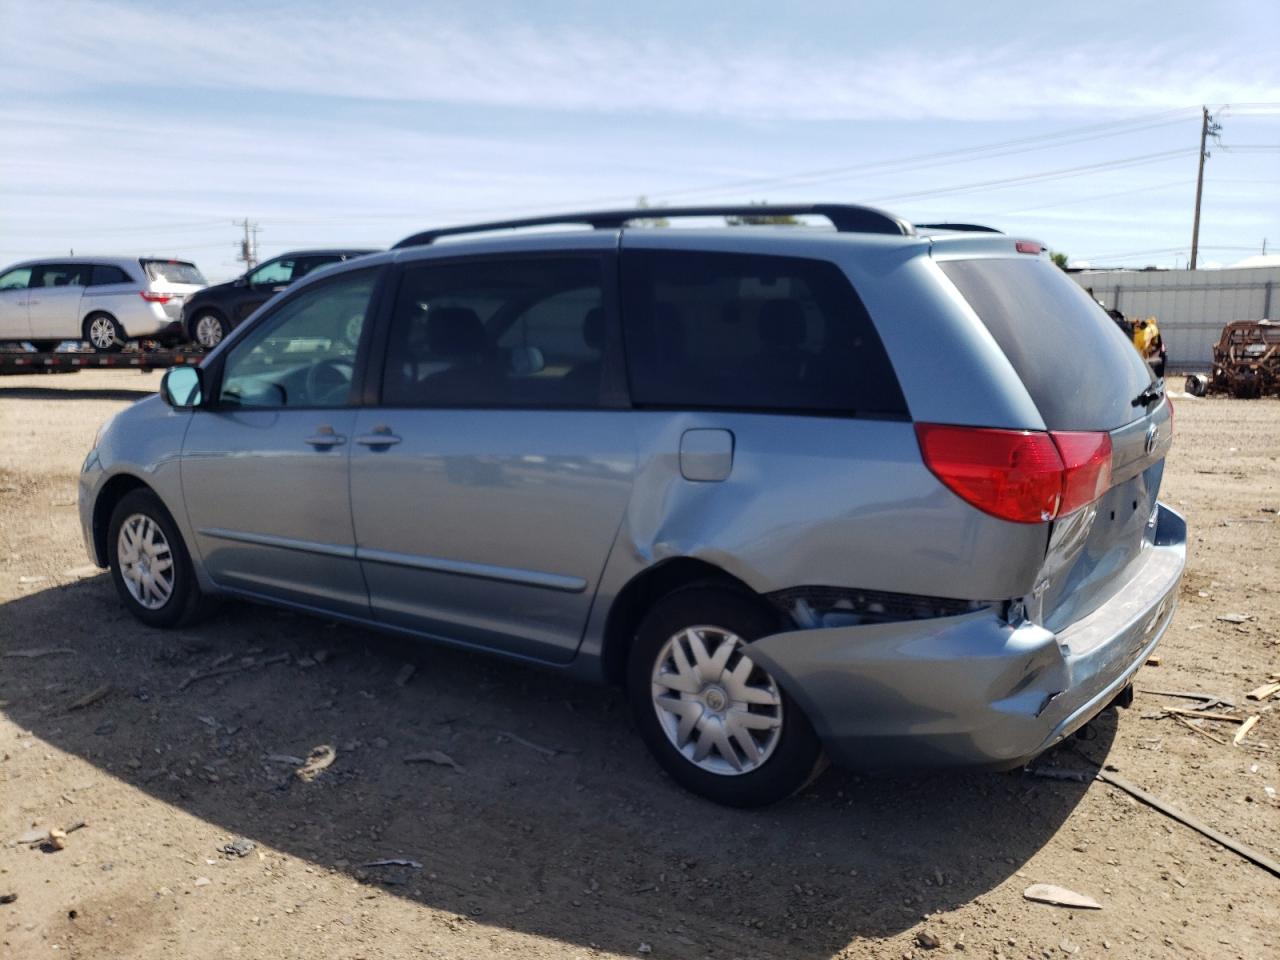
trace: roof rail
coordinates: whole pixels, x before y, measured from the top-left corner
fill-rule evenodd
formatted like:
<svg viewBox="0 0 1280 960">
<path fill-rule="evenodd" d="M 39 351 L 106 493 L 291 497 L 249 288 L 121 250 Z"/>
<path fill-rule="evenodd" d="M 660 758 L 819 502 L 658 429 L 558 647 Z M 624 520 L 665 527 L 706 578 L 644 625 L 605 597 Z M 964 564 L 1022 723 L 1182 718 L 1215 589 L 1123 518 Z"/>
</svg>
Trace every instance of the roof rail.
<svg viewBox="0 0 1280 960">
<path fill-rule="evenodd" d="M 598 229 L 618 229 L 635 220 L 717 216 L 737 216 L 741 217 L 817 215 L 826 217 L 839 232 L 853 232 L 912 236 L 915 231 L 910 223 L 879 210 L 863 206 L 839 204 L 749 204 L 734 205 L 637 208 L 540 216 L 536 217 L 453 226 L 424 231 L 401 240 L 392 249 L 429 245 L 441 237 L 539 226 L 562 225 L 583 225 Z"/>
<path fill-rule="evenodd" d="M 995 228 L 981 224 L 940 222 L 938 223 L 919 223 L 914 226 L 920 229 L 948 230 L 962 232 L 974 232 L 1001 234 L 1005 232 Z"/>
</svg>

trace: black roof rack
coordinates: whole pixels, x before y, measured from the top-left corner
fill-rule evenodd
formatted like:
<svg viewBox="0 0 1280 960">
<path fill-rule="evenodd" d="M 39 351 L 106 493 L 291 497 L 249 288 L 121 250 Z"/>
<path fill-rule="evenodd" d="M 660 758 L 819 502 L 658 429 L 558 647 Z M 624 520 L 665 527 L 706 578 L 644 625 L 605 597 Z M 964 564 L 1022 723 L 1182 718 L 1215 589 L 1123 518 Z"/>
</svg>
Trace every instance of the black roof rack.
<svg viewBox="0 0 1280 960">
<path fill-rule="evenodd" d="M 840 204 L 749 204 L 735 205 L 638 208 L 550 215 L 502 221 L 496 221 L 440 228 L 417 233 L 395 244 L 393 249 L 429 245 L 441 237 L 539 226 L 562 225 L 583 225 L 598 229 L 618 229 L 630 222 L 644 219 L 729 216 L 749 217 L 818 215 L 826 217 L 839 232 L 854 232 L 911 236 L 915 232 L 911 223 L 870 207 Z"/>
<path fill-rule="evenodd" d="M 917 223 L 916 227 L 922 229 L 948 230 L 962 232 L 973 232 L 1003 234 L 1001 230 L 986 225 L 966 223 L 956 223 L 941 222 L 937 223 Z"/>
</svg>

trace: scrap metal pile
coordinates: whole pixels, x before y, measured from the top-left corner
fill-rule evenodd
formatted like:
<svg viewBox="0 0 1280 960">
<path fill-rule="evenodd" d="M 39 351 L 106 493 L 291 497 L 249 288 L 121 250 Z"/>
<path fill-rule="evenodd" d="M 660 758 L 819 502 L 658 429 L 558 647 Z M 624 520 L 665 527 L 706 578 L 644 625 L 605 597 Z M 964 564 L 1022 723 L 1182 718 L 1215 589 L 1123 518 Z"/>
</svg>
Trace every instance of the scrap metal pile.
<svg viewBox="0 0 1280 960">
<path fill-rule="evenodd" d="M 1203 396 L 1209 392 L 1223 392 L 1238 398 L 1253 398 L 1280 392 L 1280 324 L 1267 320 L 1231 322 L 1225 326 L 1215 347 L 1211 375 L 1195 374 L 1187 377 L 1185 390 L 1195 396 Z"/>
</svg>

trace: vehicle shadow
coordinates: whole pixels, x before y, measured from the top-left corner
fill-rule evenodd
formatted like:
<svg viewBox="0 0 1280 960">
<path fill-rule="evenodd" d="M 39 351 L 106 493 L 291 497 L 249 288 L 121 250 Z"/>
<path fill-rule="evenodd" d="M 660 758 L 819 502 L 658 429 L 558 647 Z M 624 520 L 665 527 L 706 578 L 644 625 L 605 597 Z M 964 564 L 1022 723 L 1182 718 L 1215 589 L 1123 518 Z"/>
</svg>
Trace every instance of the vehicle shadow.
<svg viewBox="0 0 1280 960">
<path fill-rule="evenodd" d="M 156 393 L 155 387 L 123 388 L 94 388 L 78 390 L 73 388 L 10 387 L 6 387 L 0 381 L 0 399 L 57 400 L 81 400 L 136 401 Z"/>
<path fill-rule="evenodd" d="M 226 831 L 480 923 L 631 954 L 641 941 L 660 942 L 663 955 L 829 957 L 854 942 L 897 934 L 933 912 L 954 908 L 1001 885 L 1052 837 L 1082 797 L 1087 785 L 1003 773 L 881 778 L 833 770 L 792 800 L 761 811 L 727 810 L 696 799 L 666 780 L 633 733 L 621 694 L 520 665 L 376 635 L 340 625 L 248 605 L 230 604 L 203 625 L 169 633 L 140 627 L 120 606 L 106 575 L 16 598 L 0 607 L 0 698 L 11 721 L 130 785 Z M 304 757 L 322 743 L 336 748 L 336 761 L 309 783 L 271 755 Z M 1109 711 L 1097 720 L 1090 754 L 1102 756 L 1115 735 L 1114 715 Z M 93 705 L 69 712 L 73 700 L 107 683 L 112 690 Z M 424 869 L 360 867 L 384 857 L 418 860 Z M 72 651 L 33 658 L 2 655 L 45 646 Z M 426 751 L 441 751 L 447 762 L 405 762 Z M 191 681 L 193 674 L 242 668 Z"/>
</svg>

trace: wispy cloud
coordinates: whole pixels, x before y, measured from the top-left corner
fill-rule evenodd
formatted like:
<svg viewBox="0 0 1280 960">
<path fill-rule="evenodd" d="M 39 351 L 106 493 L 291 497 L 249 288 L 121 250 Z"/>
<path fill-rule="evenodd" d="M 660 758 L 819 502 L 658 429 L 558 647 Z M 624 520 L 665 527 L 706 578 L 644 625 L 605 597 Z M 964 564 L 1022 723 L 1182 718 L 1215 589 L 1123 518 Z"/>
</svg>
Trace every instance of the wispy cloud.
<svg viewBox="0 0 1280 960">
<path fill-rule="evenodd" d="M 580 26 L 541 28 L 529 23 L 471 22 L 414 7 L 379 12 L 355 4 L 329 8 L 314 16 L 273 8 L 210 7 L 194 10 L 166 5 L 70 4 L 49 0 L 28 6 L 0 42 L 0 77 L 10 89 L 78 88 L 87 81 L 143 87 L 170 83 L 177 75 L 193 87 L 226 92 L 270 91 L 387 100 L 571 111 L 624 112 L 822 120 L 893 118 L 991 119 L 1032 116 L 1049 109 L 1136 111 L 1230 100 L 1280 101 L 1280 66 L 1266 49 L 1209 52 L 1158 44 L 1115 58 L 1077 31 L 1065 42 L 1036 39 L 1000 45 L 938 44 L 837 52 L 711 36 L 681 37 L 640 28 L 629 32 Z"/>
</svg>

